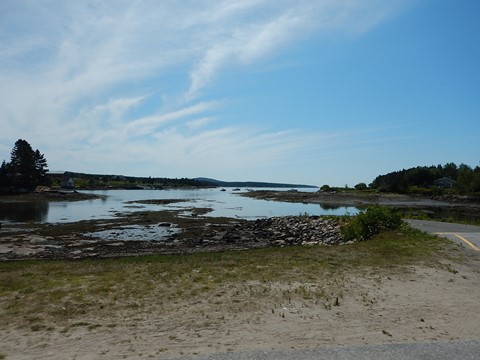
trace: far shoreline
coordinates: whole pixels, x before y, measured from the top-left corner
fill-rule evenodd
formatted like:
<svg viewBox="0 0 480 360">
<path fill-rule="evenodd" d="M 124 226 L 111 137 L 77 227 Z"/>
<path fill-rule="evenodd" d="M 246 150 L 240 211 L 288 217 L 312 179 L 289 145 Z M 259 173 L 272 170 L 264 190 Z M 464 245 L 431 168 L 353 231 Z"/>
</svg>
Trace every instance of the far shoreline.
<svg viewBox="0 0 480 360">
<path fill-rule="evenodd" d="M 476 207 L 480 208 L 480 200 L 473 197 L 453 195 L 434 197 L 391 193 L 351 191 L 313 192 L 291 191 L 263 190 L 255 190 L 242 193 L 242 196 L 265 200 L 316 204 L 320 204 L 342 206 L 369 206 L 373 205 L 403 207 L 422 207 L 426 206 L 431 207 L 457 206 L 458 207 Z"/>
</svg>

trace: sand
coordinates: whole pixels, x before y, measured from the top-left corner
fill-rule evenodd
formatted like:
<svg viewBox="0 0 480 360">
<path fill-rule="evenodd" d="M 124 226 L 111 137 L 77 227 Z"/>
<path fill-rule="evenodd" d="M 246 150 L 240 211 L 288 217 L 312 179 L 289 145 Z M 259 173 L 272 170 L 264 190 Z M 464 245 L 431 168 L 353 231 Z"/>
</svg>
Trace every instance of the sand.
<svg viewBox="0 0 480 360">
<path fill-rule="evenodd" d="M 439 269 L 419 266 L 389 269 L 367 269 L 359 273 L 346 273 L 343 290 L 326 302 L 318 302 L 307 298 L 275 303 L 261 296 L 261 284 L 254 283 L 225 288 L 213 298 L 195 298 L 169 304 L 160 308 L 151 298 L 148 305 L 135 310 L 121 312 L 108 319 L 91 317 L 87 313 L 81 320 L 77 318 L 66 331 L 55 325 L 37 330 L 0 326 L 0 352 L 8 359 L 170 359 L 184 355 L 209 354 L 220 352 L 262 350 L 287 350 L 335 345 L 480 339 L 480 257 L 478 253 L 468 252 L 467 260 L 460 263 L 449 263 Z M 292 284 L 273 283 L 268 286 L 279 288 L 305 286 L 310 284 L 301 282 Z"/>
</svg>

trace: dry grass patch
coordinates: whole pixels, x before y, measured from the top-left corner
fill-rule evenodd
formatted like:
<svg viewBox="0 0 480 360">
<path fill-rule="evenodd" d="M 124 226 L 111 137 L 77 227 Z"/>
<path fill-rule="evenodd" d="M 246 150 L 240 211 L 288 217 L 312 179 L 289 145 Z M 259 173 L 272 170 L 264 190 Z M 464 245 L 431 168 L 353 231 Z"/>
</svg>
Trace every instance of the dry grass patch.
<svg viewBox="0 0 480 360">
<path fill-rule="evenodd" d="M 226 316 L 234 317 L 239 313 L 251 312 L 253 322 L 256 312 L 269 312 L 282 317 L 282 310 L 293 302 L 302 306 L 320 306 L 326 308 L 341 306 L 350 277 L 359 273 L 388 274 L 403 271 L 410 265 L 420 263 L 432 267 L 444 266 L 448 250 L 456 249 L 449 241 L 408 229 L 402 231 L 384 232 L 371 240 L 350 245 L 274 248 L 243 251 L 168 256 L 164 255 L 113 259 L 70 261 L 16 261 L 0 263 L 0 322 L 4 328 L 12 326 L 30 329 L 34 331 L 59 329 L 66 332 L 80 326 L 93 330 L 102 326 L 115 327 L 119 322 L 153 313 L 157 316 L 171 317 L 180 312 L 191 316 L 181 317 L 188 320 L 192 328 L 205 328 L 227 320 Z M 106 319 L 100 324 L 97 319 Z"/>
</svg>

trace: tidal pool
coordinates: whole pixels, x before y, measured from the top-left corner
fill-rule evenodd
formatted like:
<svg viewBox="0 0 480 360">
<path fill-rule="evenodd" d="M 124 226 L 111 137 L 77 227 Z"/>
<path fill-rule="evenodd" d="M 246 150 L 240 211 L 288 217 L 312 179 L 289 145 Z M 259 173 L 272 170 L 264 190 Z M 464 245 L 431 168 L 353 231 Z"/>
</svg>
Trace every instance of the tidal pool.
<svg viewBox="0 0 480 360">
<path fill-rule="evenodd" d="M 125 240 L 134 241 L 153 241 L 165 238 L 181 231 L 181 229 L 169 224 L 166 227 L 163 223 L 158 225 L 130 225 L 120 226 L 116 228 L 87 233 L 83 235 L 94 238 L 99 238 L 108 241 L 121 241 Z"/>
</svg>

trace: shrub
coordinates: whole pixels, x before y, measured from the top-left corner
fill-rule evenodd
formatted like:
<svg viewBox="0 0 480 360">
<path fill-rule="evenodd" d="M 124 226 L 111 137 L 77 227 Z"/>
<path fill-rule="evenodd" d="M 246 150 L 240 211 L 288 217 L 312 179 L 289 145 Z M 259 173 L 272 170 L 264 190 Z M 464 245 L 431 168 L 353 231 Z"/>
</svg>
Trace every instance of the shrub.
<svg viewBox="0 0 480 360">
<path fill-rule="evenodd" d="M 364 191 L 362 190 L 367 190 L 368 188 L 368 186 L 364 183 L 359 183 L 353 187 L 357 190 Z"/>
<path fill-rule="evenodd" d="M 323 184 L 320 188 L 320 190 L 326 192 L 331 191 L 331 189 L 329 185 L 325 184 L 324 186 Z"/>
<path fill-rule="evenodd" d="M 385 229 L 395 229 L 401 226 L 403 222 L 400 215 L 395 210 L 378 206 L 368 207 L 368 208 L 351 219 L 342 229 L 342 234 L 345 240 L 350 241 L 354 240 L 359 241 L 367 240 Z"/>
</svg>

